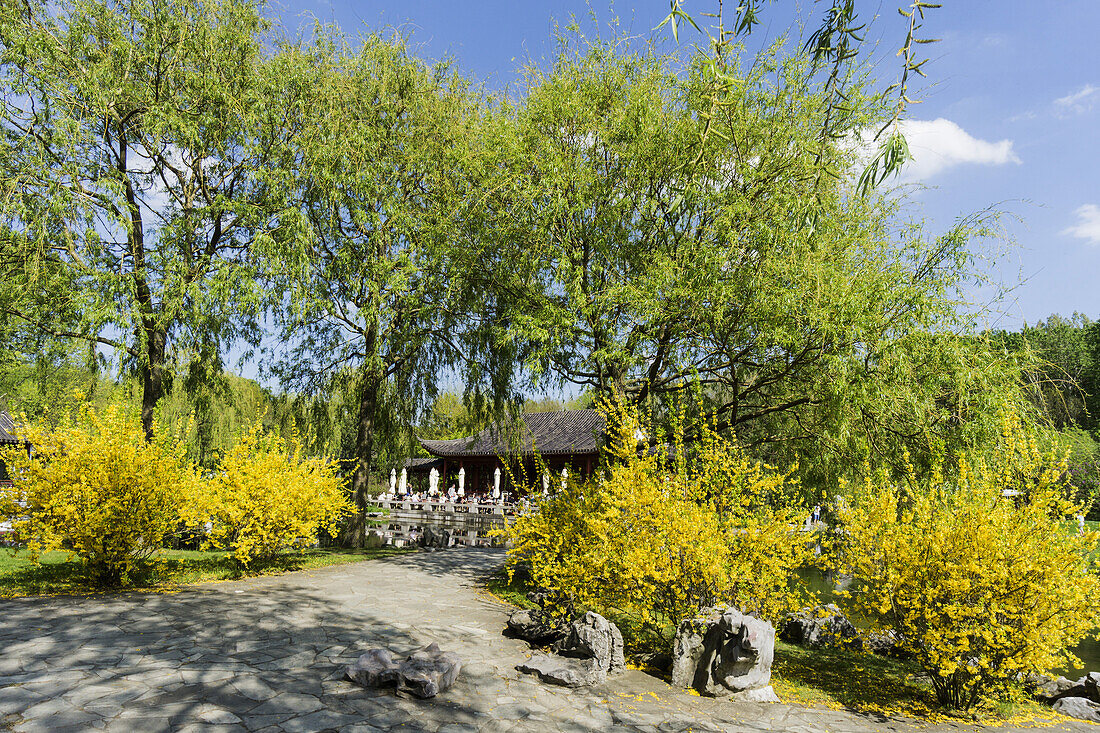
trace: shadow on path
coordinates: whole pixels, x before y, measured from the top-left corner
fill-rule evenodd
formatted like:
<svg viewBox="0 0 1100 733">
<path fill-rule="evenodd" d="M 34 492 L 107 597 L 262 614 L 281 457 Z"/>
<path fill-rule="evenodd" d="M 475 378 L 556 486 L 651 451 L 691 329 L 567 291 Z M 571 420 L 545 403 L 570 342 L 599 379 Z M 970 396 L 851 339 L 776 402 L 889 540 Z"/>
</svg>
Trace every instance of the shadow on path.
<svg viewBox="0 0 1100 733">
<path fill-rule="evenodd" d="M 529 652 L 523 643 L 501 636 L 508 609 L 477 586 L 504 561 L 502 551 L 454 548 L 247 580 L 194 586 L 175 593 L 132 593 L 110 596 L 0 600 L 0 730 L 6 724 L 17 730 L 229 730 L 316 731 L 323 730 L 524 731 L 703 730 L 910 731 L 906 722 L 782 705 L 739 705 L 691 697 L 635 670 L 599 688 L 580 690 L 546 687 L 513 669 Z M 434 641 L 465 660 L 457 685 L 433 700 L 410 700 L 387 690 L 366 690 L 342 679 L 343 669 L 368 648 L 382 646 L 403 654 Z"/>
</svg>

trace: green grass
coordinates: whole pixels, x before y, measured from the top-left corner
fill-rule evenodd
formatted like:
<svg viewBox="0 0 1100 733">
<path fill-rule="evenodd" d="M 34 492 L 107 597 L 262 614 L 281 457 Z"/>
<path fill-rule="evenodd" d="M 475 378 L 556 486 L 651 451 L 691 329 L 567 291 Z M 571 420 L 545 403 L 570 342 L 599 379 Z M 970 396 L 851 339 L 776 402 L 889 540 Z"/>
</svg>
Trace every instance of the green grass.
<svg viewBox="0 0 1100 733">
<path fill-rule="evenodd" d="M 274 575 L 289 571 L 317 568 L 356 562 L 406 553 L 412 550 L 389 548 L 366 550 L 312 548 L 299 553 L 290 553 L 262 561 L 255 561 L 246 569 L 241 569 L 228 551 L 161 550 L 139 569 L 128 588 L 143 590 L 169 589 L 185 584 L 233 579 L 255 575 Z M 83 578 L 81 562 L 67 551 L 42 552 L 36 565 L 27 550 L 0 549 L 0 597 L 52 594 L 66 594 L 96 592 Z"/>
<path fill-rule="evenodd" d="M 526 581 L 520 578 L 518 574 L 510 580 L 506 571 L 501 569 L 491 575 L 486 582 L 487 590 L 494 595 L 512 605 L 522 608 L 534 608 L 537 606 L 526 598 L 526 593 L 531 589 L 531 585 Z"/>
<path fill-rule="evenodd" d="M 937 704 L 929 681 L 914 663 L 840 648 L 809 649 L 777 640 L 772 678 L 773 687 L 782 700 L 790 702 L 935 721 L 949 719 L 977 720 L 987 725 L 1042 723 L 1063 719 L 1048 707 L 1032 700 L 1016 686 L 991 691 L 986 701 L 967 714 L 946 711 Z"/>
</svg>

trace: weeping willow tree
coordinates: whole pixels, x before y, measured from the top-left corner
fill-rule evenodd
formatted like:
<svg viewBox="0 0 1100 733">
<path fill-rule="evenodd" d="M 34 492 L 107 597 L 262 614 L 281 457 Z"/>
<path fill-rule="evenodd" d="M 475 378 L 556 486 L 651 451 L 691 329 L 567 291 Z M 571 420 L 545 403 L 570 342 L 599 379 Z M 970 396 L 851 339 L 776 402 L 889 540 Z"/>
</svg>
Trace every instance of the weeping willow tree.
<svg viewBox="0 0 1100 733">
<path fill-rule="evenodd" d="M 493 317 L 485 292 L 469 286 L 469 265 L 489 242 L 476 236 L 480 226 L 477 189 L 484 152 L 480 130 L 488 113 L 463 80 L 444 65 L 430 66 L 411 56 L 403 38 L 371 35 L 351 43 L 327 29 L 319 29 L 313 42 L 282 50 L 278 59 L 287 88 L 296 90 L 291 126 L 297 131 L 281 165 L 268 173 L 287 187 L 295 204 L 294 219 L 281 222 L 294 236 L 277 240 L 272 256 L 283 265 L 273 290 L 283 296 L 274 309 L 284 343 L 275 355 L 275 371 L 286 384 L 309 394 L 347 394 L 354 432 L 352 489 L 360 521 L 366 509 L 372 468 L 385 456 L 409 455 L 412 443 L 411 428 L 432 404 L 440 380 L 449 373 L 465 376 L 468 401 L 473 406 L 501 405 L 508 391 L 511 361 L 506 348 L 487 340 L 484 324 Z"/>
<path fill-rule="evenodd" d="M 877 185 L 898 160 L 867 152 L 866 142 L 900 115 L 896 89 L 881 90 L 863 59 L 849 17 L 835 19 L 831 37 L 800 45 L 784 39 L 755 54 L 721 30 L 712 49 L 664 53 L 623 40 L 596 41 L 565 35 L 553 65 L 527 67 L 522 97 L 507 110 L 509 123 L 495 126 L 487 212 L 496 248 L 486 252 L 484 286 L 507 294 L 499 338 L 525 344 L 525 366 L 545 385 L 569 385 L 654 410 L 682 401 L 701 408 L 694 416 L 735 437 L 757 455 L 786 464 L 796 460 L 815 477 L 835 476 L 868 456 L 897 463 L 905 450 L 928 456 L 948 443 L 981 442 L 996 434 L 996 407 L 1021 401 L 1016 360 L 972 335 L 975 314 L 965 301 L 976 240 L 993 232 L 989 216 L 962 217 L 949 231 L 936 235 L 906 219 L 903 199 Z M 896 139 L 883 149 L 899 151 Z"/>
<path fill-rule="evenodd" d="M 4 262 L 20 262 L 20 286 L 37 297 L 3 300 L 5 317 L 58 339 L 83 341 L 112 351 L 140 383 L 142 425 L 150 436 L 155 407 L 167 392 L 172 353 L 200 350 L 213 359 L 237 340 L 257 341 L 259 331 L 256 244 L 269 236 L 284 200 L 258 177 L 287 127 L 281 124 L 277 78 L 268 73 L 269 26 L 256 3 L 244 0 L 64 0 L 58 3 L 6 3 L 0 17 L 0 79 L 4 92 L 0 115 L 0 213 Z"/>
</svg>

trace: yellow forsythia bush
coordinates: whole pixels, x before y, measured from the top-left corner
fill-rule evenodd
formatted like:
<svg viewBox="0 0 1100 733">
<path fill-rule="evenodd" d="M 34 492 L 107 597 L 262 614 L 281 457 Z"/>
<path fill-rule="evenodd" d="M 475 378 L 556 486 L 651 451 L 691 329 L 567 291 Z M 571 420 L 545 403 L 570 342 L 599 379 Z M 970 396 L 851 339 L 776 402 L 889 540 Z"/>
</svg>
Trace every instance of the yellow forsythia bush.
<svg viewBox="0 0 1100 733">
<path fill-rule="evenodd" d="M 987 456 L 958 457 L 950 477 L 937 468 L 928 478 L 918 478 L 912 467 L 901 484 L 881 475 L 867 478 L 840 507 L 839 567 L 855 576 L 848 600 L 859 614 L 899 633 L 902 644 L 930 677 L 939 702 L 948 707 L 969 709 L 991 685 L 1026 674 L 1078 662 L 1068 650 L 1100 625 L 1100 581 L 1097 564 L 1100 533 L 1078 533 L 1076 523 L 1064 521 L 1075 512 L 1063 484 L 1064 464 L 1052 453 L 1042 454 L 1015 415 L 1004 417 L 1001 444 Z"/>
<path fill-rule="evenodd" d="M 6 448 L 2 454 L 13 482 L 11 488 L 0 488 L 0 509 L 35 556 L 44 550 L 70 550 L 82 560 L 88 579 L 98 586 L 110 587 L 126 583 L 137 562 L 156 551 L 168 534 L 176 528 L 182 503 L 192 494 L 194 475 L 182 444 L 157 436 L 147 443 L 136 412 L 114 403 L 99 411 L 78 396 L 76 408 L 52 427 L 45 422 L 28 423 L 24 416 L 17 436 L 34 446 L 30 456 L 24 447 Z"/>
<path fill-rule="evenodd" d="M 320 528 L 335 531 L 338 521 L 351 510 L 335 466 L 317 458 L 304 457 L 297 433 L 286 441 L 257 424 L 252 427 L 223 458 L 211 477 L 201 483 L 185 517 L 189 524 L 209 527 L 208 536 L 210 544 L 231 548 L 238 562 L 246 566 L 254 559 L 265 558 L 290 550 L 299 550 L 316 542 Z"/>
<path fill-rule="evenodd" d="M 710 431 L 697 447 L 699 460 L 677 464 L 637 447 L 638 420 L 630 410 L 618 409 L 608 422 L 617 427 L 609 438 L 608 457 L 600 475 L 582 484 L 570 482 L 563 491 L 538 503 L 537 510 L 520 515 L 507 530 L 514 547 L 509 551 L 510 568 L 524 562 L 536 584 L 553 590 L 576 605 L 635 619 L 665 641 L 678 622 L 717 602 L 728 604 L 773 620 L 804 602 L 793 572 L 808 561 L 809 549 L 796 530 L 803 512 L 795 506 L 792 480 L 750 460 L 736 447 Z"/>
</svg>

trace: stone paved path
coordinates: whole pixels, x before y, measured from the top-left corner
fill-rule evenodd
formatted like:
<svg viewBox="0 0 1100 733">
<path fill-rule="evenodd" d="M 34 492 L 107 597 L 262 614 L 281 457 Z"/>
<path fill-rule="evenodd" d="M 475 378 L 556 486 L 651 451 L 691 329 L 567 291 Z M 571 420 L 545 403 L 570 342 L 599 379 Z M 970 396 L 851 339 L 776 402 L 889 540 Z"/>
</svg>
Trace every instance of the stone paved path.
<svg viewBox="0 0 1100 733">
<path fill-rule="evenodd" d="M 477 587 L 479 580 L 503 560 L 498 551 L 455 549 L 242 581 L 201 585 L 176 593 L 97 597 L 0 600 L 0 727 L 21 731 L 111 730 L 116 731 L 200 730 L 205 731 L 431 731 L 437 733 L 472 731 L 782 731 L 850 733 L 873 731 L 965 731 L 975 727 L 920 728 L 898 720 L 778 704 L 732 704 L 688 696 L 641 672 L 629 671 L 600 688 L 580 692 L 546 687 L 513 669 L 528 653 L 526 645 L 500 635 L 508 609 Z M 341 679 L 342 669 L 368 647 L 385 646 L 402 653 L 434 641 L 467 660 L 457 685 L 431 701 L 405 699 L 390 691 L 365 690 Z M 1100 730 L 1094 726 L 1067 721 L 1050 730 Z"/>
</svg>

